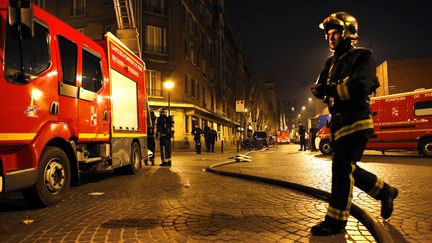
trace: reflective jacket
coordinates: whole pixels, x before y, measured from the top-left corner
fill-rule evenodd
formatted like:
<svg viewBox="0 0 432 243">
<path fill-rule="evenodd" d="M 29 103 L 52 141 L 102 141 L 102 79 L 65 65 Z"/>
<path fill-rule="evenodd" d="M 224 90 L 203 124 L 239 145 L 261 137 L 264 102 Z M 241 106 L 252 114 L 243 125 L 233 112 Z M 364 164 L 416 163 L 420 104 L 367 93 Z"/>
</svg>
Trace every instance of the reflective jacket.
<svg viewBox="0 0 432 243">
<path fill-rule="evenodd" d="M 369 96 L 379 85 L 376 78 L 376 67 L 370 50 L 362 48 L 354 48 L 351 46 L 344 52 L 335 54 L 327 59 L 318 79 L 317 83 L 321 84 L 316 97 L 324 100 L 328 105 L 331 116 L 332 114 L 331 127 L 334 141 L 344 136 L 355 133 L 360 133 L 368 136 L 373 134 L 373 122 L 370 115 Z"/>
</svg>

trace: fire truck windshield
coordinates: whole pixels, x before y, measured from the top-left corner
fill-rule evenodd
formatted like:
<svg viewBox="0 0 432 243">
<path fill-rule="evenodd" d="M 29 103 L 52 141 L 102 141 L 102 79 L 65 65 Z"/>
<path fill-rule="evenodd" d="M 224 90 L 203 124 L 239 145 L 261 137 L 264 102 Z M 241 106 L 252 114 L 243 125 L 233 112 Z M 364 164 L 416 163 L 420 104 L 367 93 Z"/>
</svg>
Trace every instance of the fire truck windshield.
<svg viewBox="0 0 432 243">
<path fill-rule="evenodd" d="M 51 63 L 51 59 L 49 50 L 48 35 L 48 30 L 39 23 L 35 22 L 35 33 L 34 38 L 19 40 L 20 36 L 15 33 L 9 28 L 6 35 L 5 54 L 4 62 L 5 72 L 5 76 L 8 81 L 18 83 L 28 82 L 36 78 L 39 74 L 48 69 Z M 21 47 L 23 51 L 19 51 Z"/>
</svg>

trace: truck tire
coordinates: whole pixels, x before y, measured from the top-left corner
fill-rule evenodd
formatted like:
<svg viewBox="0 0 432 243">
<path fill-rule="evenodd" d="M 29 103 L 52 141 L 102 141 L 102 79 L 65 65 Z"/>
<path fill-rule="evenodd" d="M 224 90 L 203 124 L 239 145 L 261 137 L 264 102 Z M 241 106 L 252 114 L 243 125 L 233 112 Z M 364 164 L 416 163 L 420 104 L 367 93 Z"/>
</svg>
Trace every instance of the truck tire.
<svg viewBox="0 0 432 243">
<path fill-rule="evenodd" d="M 331 145 L 329 140 L 327 139 L 325 139 L 320 141 L 319 148 L 322 154 L 327 155 L 329 155 L 333 153 Z"/>
<path fill-rule="evenodd" d="M 423 139 L 420 144 L 420 151 L 423 156 L 428 157 L 432 157 L 432 138 L 425 138 L 427 139 Z"/>
<path fill-rule="evenodd" d="M 127 167 L 127 171 L 125 171 L 129 174 L 136 174 L 140 171 L 141 167 L 141 163 L 142 157 L 140 150 L 139 144 L 135 142 L 133 142 L 131 148 L 130 164 Z"/>
<path fill-rule="evenodd" d="M 40 159 L 37 174 L 36 183 L 30 188 L 23 191 L 25 197 L 33 206 L 51 206 L 63 200 L 70 185 L 71 178 L 71 174 L 69 160 L 67 156 L 63 150 L 57 147 L 47 146 L 43 151 Z"/>
</svg>

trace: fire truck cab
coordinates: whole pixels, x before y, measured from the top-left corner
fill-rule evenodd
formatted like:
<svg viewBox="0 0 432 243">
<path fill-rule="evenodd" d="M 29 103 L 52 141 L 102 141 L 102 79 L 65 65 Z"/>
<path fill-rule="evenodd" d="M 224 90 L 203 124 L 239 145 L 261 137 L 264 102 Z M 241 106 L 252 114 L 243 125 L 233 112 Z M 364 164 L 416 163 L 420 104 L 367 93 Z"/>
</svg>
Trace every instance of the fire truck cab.
<svg viewBox="0 0 432 243">
<path fill-rule="evenodd" d="M 375 136 L 369 139 L 366 149 L 383 151 L 390 150 L 418 150 L 420 154 L 426 157 L 432 157 L 432 89 L 422 89 L 416 91 L 377 97 L 371 98 L 370 102 L 374 126 Z M 319 145 L 320 151 L 324 154 L 332 154 L 330 128 L 324 127 L 317 133 L 320 140 Z"/>
<path fill-rule="evenodd" d="M 21 190 L 26 198 L 42 206 L 52 205 L 62 200 L 71 184 L 79 184 L 80 172 L 87 171 L 111 169 L 137 173 L 147 155 L 146 126 L 145 63 L 110 33 L 99 43 L 93 41 L 45 11 L 32 4 L 30 0 L 0 0 L 0 179 L 0 193 Z"/>
</svg>

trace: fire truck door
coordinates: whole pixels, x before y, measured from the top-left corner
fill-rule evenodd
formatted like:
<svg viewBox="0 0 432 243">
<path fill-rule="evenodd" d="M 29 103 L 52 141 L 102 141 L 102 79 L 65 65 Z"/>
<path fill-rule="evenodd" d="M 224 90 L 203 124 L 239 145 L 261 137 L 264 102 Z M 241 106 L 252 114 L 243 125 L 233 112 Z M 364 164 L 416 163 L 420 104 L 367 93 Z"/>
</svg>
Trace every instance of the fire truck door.
<svg viewBox="0 0 432 243">
<path fill-rule="evenodd" d="M 101 140 L 107 140 L 109 136 L 108 107 L 107 99 L 103 97 L 109 97 L 109 92 L 107 95 L 108 88 L 103 89 L 105 86 L 103 80 L 101 56 L 89 49 L 85 48 L 82 51 L 82 70 L 81 74 L 82 78 L 81 86 L 79 89 L 78 111 L 79 117 L 79 141 L 92 140 L 90 141 Z"/>
<path fill-rule="evenodd" d="M 61 67 L 59 71 L 60 82 L 59 83 L 59 92 L 58 105 L 57 109 L 58 111 L 59 121 L 67 122 L 72 133 L 72 135 L 78 137 L 78 115 L 77 111 L 78 107 L 77 96 L 78 98 L 77 75 L 77 71 L 78 49 L 77 45 L 73 42 L 66 38 L 62 36 L 58 36 L 59 51 L 60 57 L 60 63 L 59 67 Z"/>
</svg>

